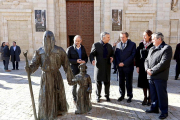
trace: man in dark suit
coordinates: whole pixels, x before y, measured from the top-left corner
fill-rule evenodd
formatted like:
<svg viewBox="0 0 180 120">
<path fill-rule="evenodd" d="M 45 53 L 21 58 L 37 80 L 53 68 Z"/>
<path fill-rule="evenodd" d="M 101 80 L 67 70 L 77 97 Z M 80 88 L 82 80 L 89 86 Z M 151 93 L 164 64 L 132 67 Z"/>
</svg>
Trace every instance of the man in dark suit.
<svg viewBox="0 0 180 120">
<path fill-rule="evenodd" d="M 147 71 L 147 77 L 149 80 L 150 91 L 151 97 L 151 108 L 148 110 L 146 110 L 146 113 L 159 113 L 159 107 L 161 111 L 161 115 L 159 117 L 159 119 L 165 119 L 168 115 L 168 104 L 167 87 L 167 83 L 169 72 L 170 64 L 172 56 L 172 50 L 171 46 L 167 45 L 164 41 L 164 37 L 162 33 L 158 32 L 153 34 L 152 35 L 152 41 L 154 46 L 149 50 L 148 56 L 145 61 L 145 71 Z"/>
<path fill-rule="evenodd" d="M 9 43 L 7 42 L 6 41 L 5 46 L 3 49 L 4 53 L 3 56 L 5 60 L 5 70 L 6 72 L 10 72 L 12 70 L 8 70 L 8 68 L 10 56 Z"/>
<path fill-rule="evenodd" d="M 68 47 L 66 52 L 69 59 L 72 71 L 74 75 L 74 76 L 78 74 L 80 71 L 78 67 L 81 63 L 87 63 L 88 61 L 88 57 L 86 53 L 86 51 L 83 45 L 81 45 L 82 41 L 82 39 L 80 35 L 76 35 L 74 38 L 74 44 L 72 46 Z M 74 85 L 72 91 L 74 103 L 76 103 L 77 98 L 76 95 L 77 97 L 77 93 L 76 91 L 77 85 Z"/>
<path fill-rule="evenodd" d="M 180 43 L 178 44 L 177 44 L 174 56 L 174 60 L 176 60 L 176 69 L 175 80 L 177 80 L 180 73 Z"/>
<path fill-rule="evenodd" d="M 102 86 L 102 82 L 104 82 L 105 90 L 105 96 L 107 101 L 110 101 L 109 94 L 110 84 L 110 80 L 111 64 L 113 60 L 113 50 L 112 46 L 108 43 L 110 41 L 110 37 L 109 33 L 105 32 L 102 32 L 101 35 L 101 39 L 100 41 L 93 44 L 91 49 L 90 58 L 91 63 L 95 66 L 94 69 L 94 78 L 96 82 L 96 86 L 97 88 L 96 90 L 97 102 L 100 102 L 101 92 Z"/>
<path fill-rule="evenodd" d="M 13 67 L 12 71 L 13 70 L 15 70 L 15 66 L 16 66 L 16 70 L 20 70 L 18 68 L 19 66 L 18 61 L 19 63 L 20 59 L 19 55 L 21 54 L 21 50 L 19 46 L 17 46 L 15 41 L 13 41 L 13 46 L 11 46 L 10 50 L 11 60 Z M 16 65 L 15 63 L 16 61 Z"/>
<path fill-rule="evenodd" d="M 128 38 L 128 33 L 126 32 L 121 32 L 120 35 L 121 42 L 118 43 L 116 49 L 115 53 L 116 65 L 118 65 L 119 77 L 119 91 L 121 95 L 118 99 L 118 101 L 122 101 L 124 99 L 125 93 L 125 80 L 126 82 L 127 95 L 128 97 L 127 102 L 130 103 L 133 96 L 132 83 L 133 76 L 134 64 L 134 59 L 136 51 L 136 44 L 129 39 Z"/>
</svg>

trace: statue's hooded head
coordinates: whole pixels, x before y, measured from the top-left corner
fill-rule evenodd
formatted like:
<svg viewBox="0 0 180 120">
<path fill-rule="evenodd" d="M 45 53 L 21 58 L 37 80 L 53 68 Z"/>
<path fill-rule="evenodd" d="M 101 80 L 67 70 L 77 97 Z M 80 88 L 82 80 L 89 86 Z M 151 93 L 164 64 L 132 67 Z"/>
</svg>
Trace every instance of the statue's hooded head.
<svg viewBox="0 0 180 120">
<path fill-rule="evenodd" d="M 53 32 L 49 31 L 45 31 L 43 37 L 43 42 L 44 50 L 47 55 L 51 54 L 50 53 L 54 48 L 55 42 L 55 38 Z"/>
<path fill-rule="evenodd" d="M 86 63 L 82 63 L 77 67 L 81 70 L 79 71 L 83 73 L 84 71 L 86 74 L 86 70 L 87 68 Z"/>
</svg>

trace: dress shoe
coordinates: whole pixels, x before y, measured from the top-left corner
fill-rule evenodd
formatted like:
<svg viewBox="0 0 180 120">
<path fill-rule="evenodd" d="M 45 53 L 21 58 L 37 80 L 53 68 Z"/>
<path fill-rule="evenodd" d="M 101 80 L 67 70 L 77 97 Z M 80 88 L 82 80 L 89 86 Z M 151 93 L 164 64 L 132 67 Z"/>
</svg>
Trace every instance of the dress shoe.
<svg viewBox="0 0 180 120">
<path fill-rule="evenodd" d="M 14 70 L 16 69 L 11 69 Z"/>
<path fill-rule="evenodd" d="M 168 113 L 166 114 L 161 114 L 159 117 L 159 119 L 164 119 L 168 117 Z"/>
<path fill-rule="evenodd" d="M 99 102 L 100 102 L 100 98 L 97 98 L 96 101 Z"/>
<path fill-rule="evenodd" d="M 148 99 L 147 106 L 150 106 L 151 104 L 151 100 L 149 96 Z"/>
<path fill-rule="evenodd" d="M 144 99 L 142 103 L 142 105 L 147 105 L 147 97 L 144 97 Z"/>
<path fill-rule="evenodd" d="M 4 70 L 7 72 L 11 72 L 11 70 Z"/>
<path fill-rule="evenodd" d="M 117 71 L 114 71 L 113 74 L 116 74 Z"/>
<path fill-rule="evenodd" d="M 148 102 L 144 101 L 143 100 L 142 105 L 147 105 L 147 103 Z"/>
<path fill-rule="evenodd" d="M 149 102 L 148 101 L 147 106 L 150 106 L 151 104 L 151 102 Z"/>
<path fill-rule="evenodd" d="M 20 70 L 18 68 L 15 70 Z"/>
<path fill-rule="evenodd" d="M 176 76 L 174 80 L 178 80 L 178 78 Z"/>
<path fill-rule="evenodd" d="M 133 102 L 131 100 L 133 99 L 130 97 L 127 99 L 127 103 Z"/>
<path fill-rule="evenodd" d="M 119 97 L 117 101 L 119 101 L 119 102 L 123 100 L 125 98 L 122 96 L 120 97 Z"/>
<path fill-rule="evenodd" d="M 110 102 L 110 98 L 108 97 L 106 97 L 106 101 Z"/>
<path fill-rule="evenodd" d="M 148 109 L 144 112 L 149 113 L 159 113 L 158 109 L 157 111 L 150 110 Z"/>
</svg>

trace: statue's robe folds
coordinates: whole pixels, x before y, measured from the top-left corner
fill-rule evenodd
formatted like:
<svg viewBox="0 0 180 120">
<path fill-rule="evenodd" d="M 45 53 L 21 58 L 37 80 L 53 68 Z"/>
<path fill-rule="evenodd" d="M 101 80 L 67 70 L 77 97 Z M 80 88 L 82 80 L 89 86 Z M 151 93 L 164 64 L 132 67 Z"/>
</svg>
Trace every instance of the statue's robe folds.
<svg viewBox="0 0 180 120">
<path fill-rule="evenodd" d="M 79 74 L 75 76 L 76 81 L 78 85 L 78 89 L 77 100 L 76 105 L 77 103 L 77 110 L 74 112 L 77 114 L 82 114 L 88 112 L 92 109 L 92 105 L 91 103 L 90 96 L 92 89 L 92 85 L 90 76 L 87 74 L 86 73 L 83 77 L 81 74 Z"/>
<path fill-rule="evenodd" d="M 65 90 L 64 86 L 63 79 L 59 70 L 62 65 L 63 67 L 67 78 L 68 84 L 72 85 L 73 74 L 69 63 L 68 58 L 63 48 L 56 46 L 54 46 L 54 47 L 49 56 L 49 57 L 46 55 L 43 47 L 36 51 L 31 62 L 30 67 L 30 73 L 31 73 L 35 72 L 38 68 L 40 66 L 42 70 L 41 80 L 39 96 L 39 104 L 38 119 L 41 120 L 54 120 L 57 116 L 58 114 L 62 113 L 62 114 L 67 112 L 68 110 L 68 105 L 66 99 Z"/>
</svg>

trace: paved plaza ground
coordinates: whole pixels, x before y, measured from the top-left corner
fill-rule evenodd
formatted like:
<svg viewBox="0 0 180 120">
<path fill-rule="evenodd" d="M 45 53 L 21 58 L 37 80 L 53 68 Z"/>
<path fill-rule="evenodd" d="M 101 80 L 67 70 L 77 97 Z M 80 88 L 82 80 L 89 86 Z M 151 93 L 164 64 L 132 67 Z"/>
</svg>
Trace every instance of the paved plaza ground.
<svg viewBox="0 0 180 120">
<path fill-rule="evenodd" d="M 143 99 L 143 93 L 141 88 L 137 88 L 137 80 L 138 74 L 134 70 L 133 85 L 133 92 L 134 96 L 131 103 L 126 103 L 127 97 L 121 102 L 117 102 L 117 98 L 120 96 L 119 91 L 118 83 L 116 74 L 112 74 L 111 77 L 110 96 L 111 102 L 106 102 L 104 95 L 104 86 L 102 89 L 102 93 L 101 102 L 97 103 L 95 98 L 95 82 L 93 79 L 93 67 L 89 62 L 87 65 L 88 67 L 87 72 L 91 77 L 93 86 L 92 99 L 92 103 L 93 107 L 91 111 L 88 113 L 80 115 L 74 115 L 75 107 L 72 101 L 72 96 L 71 92 L 72 86 L 69 86 L 62 68 L 60 70 L 63 77 L 64 81 L 65 88 L 67 101 L 69 105 L 69 109 L 68 113 L 63 116 L 58 116 L 57 120 L 84 120 L 88 119 L 88 120 L 92 119 L 97 120 L 129 120 L 133 119 L 137 120 L 153 120 L 157 119 L 160 114 L 147 114 L 143 111 L 150 107 L 146 106 L 142 106 L 141 103 Z M 24 69 L 25 64 L 24 60 L 20 62 L 20 70 L 15 70 L 11 72 L 5 72 L 3 69 L 2 60 L 0 63 L 0 120 L 34 120 L 33 112 L 30 95 L 28 82 L 26 73 Z M 168 120 L 176 120 L 180 119 L 180 80 L 174 80 L 175 72 L 175 62 L 176 61 L 172 60 L 171 65 L 167 89 L 168 93 L 169 101 L 169 113 Z M 34 95 L 37 111 L 38 105 L 38 100 L 40 85 L 40 78 L 41 72 L 40 68 L 31 76 Z M 12 66 L 10 62 L 9 68 L 12 69 Z"/>
</svg>

